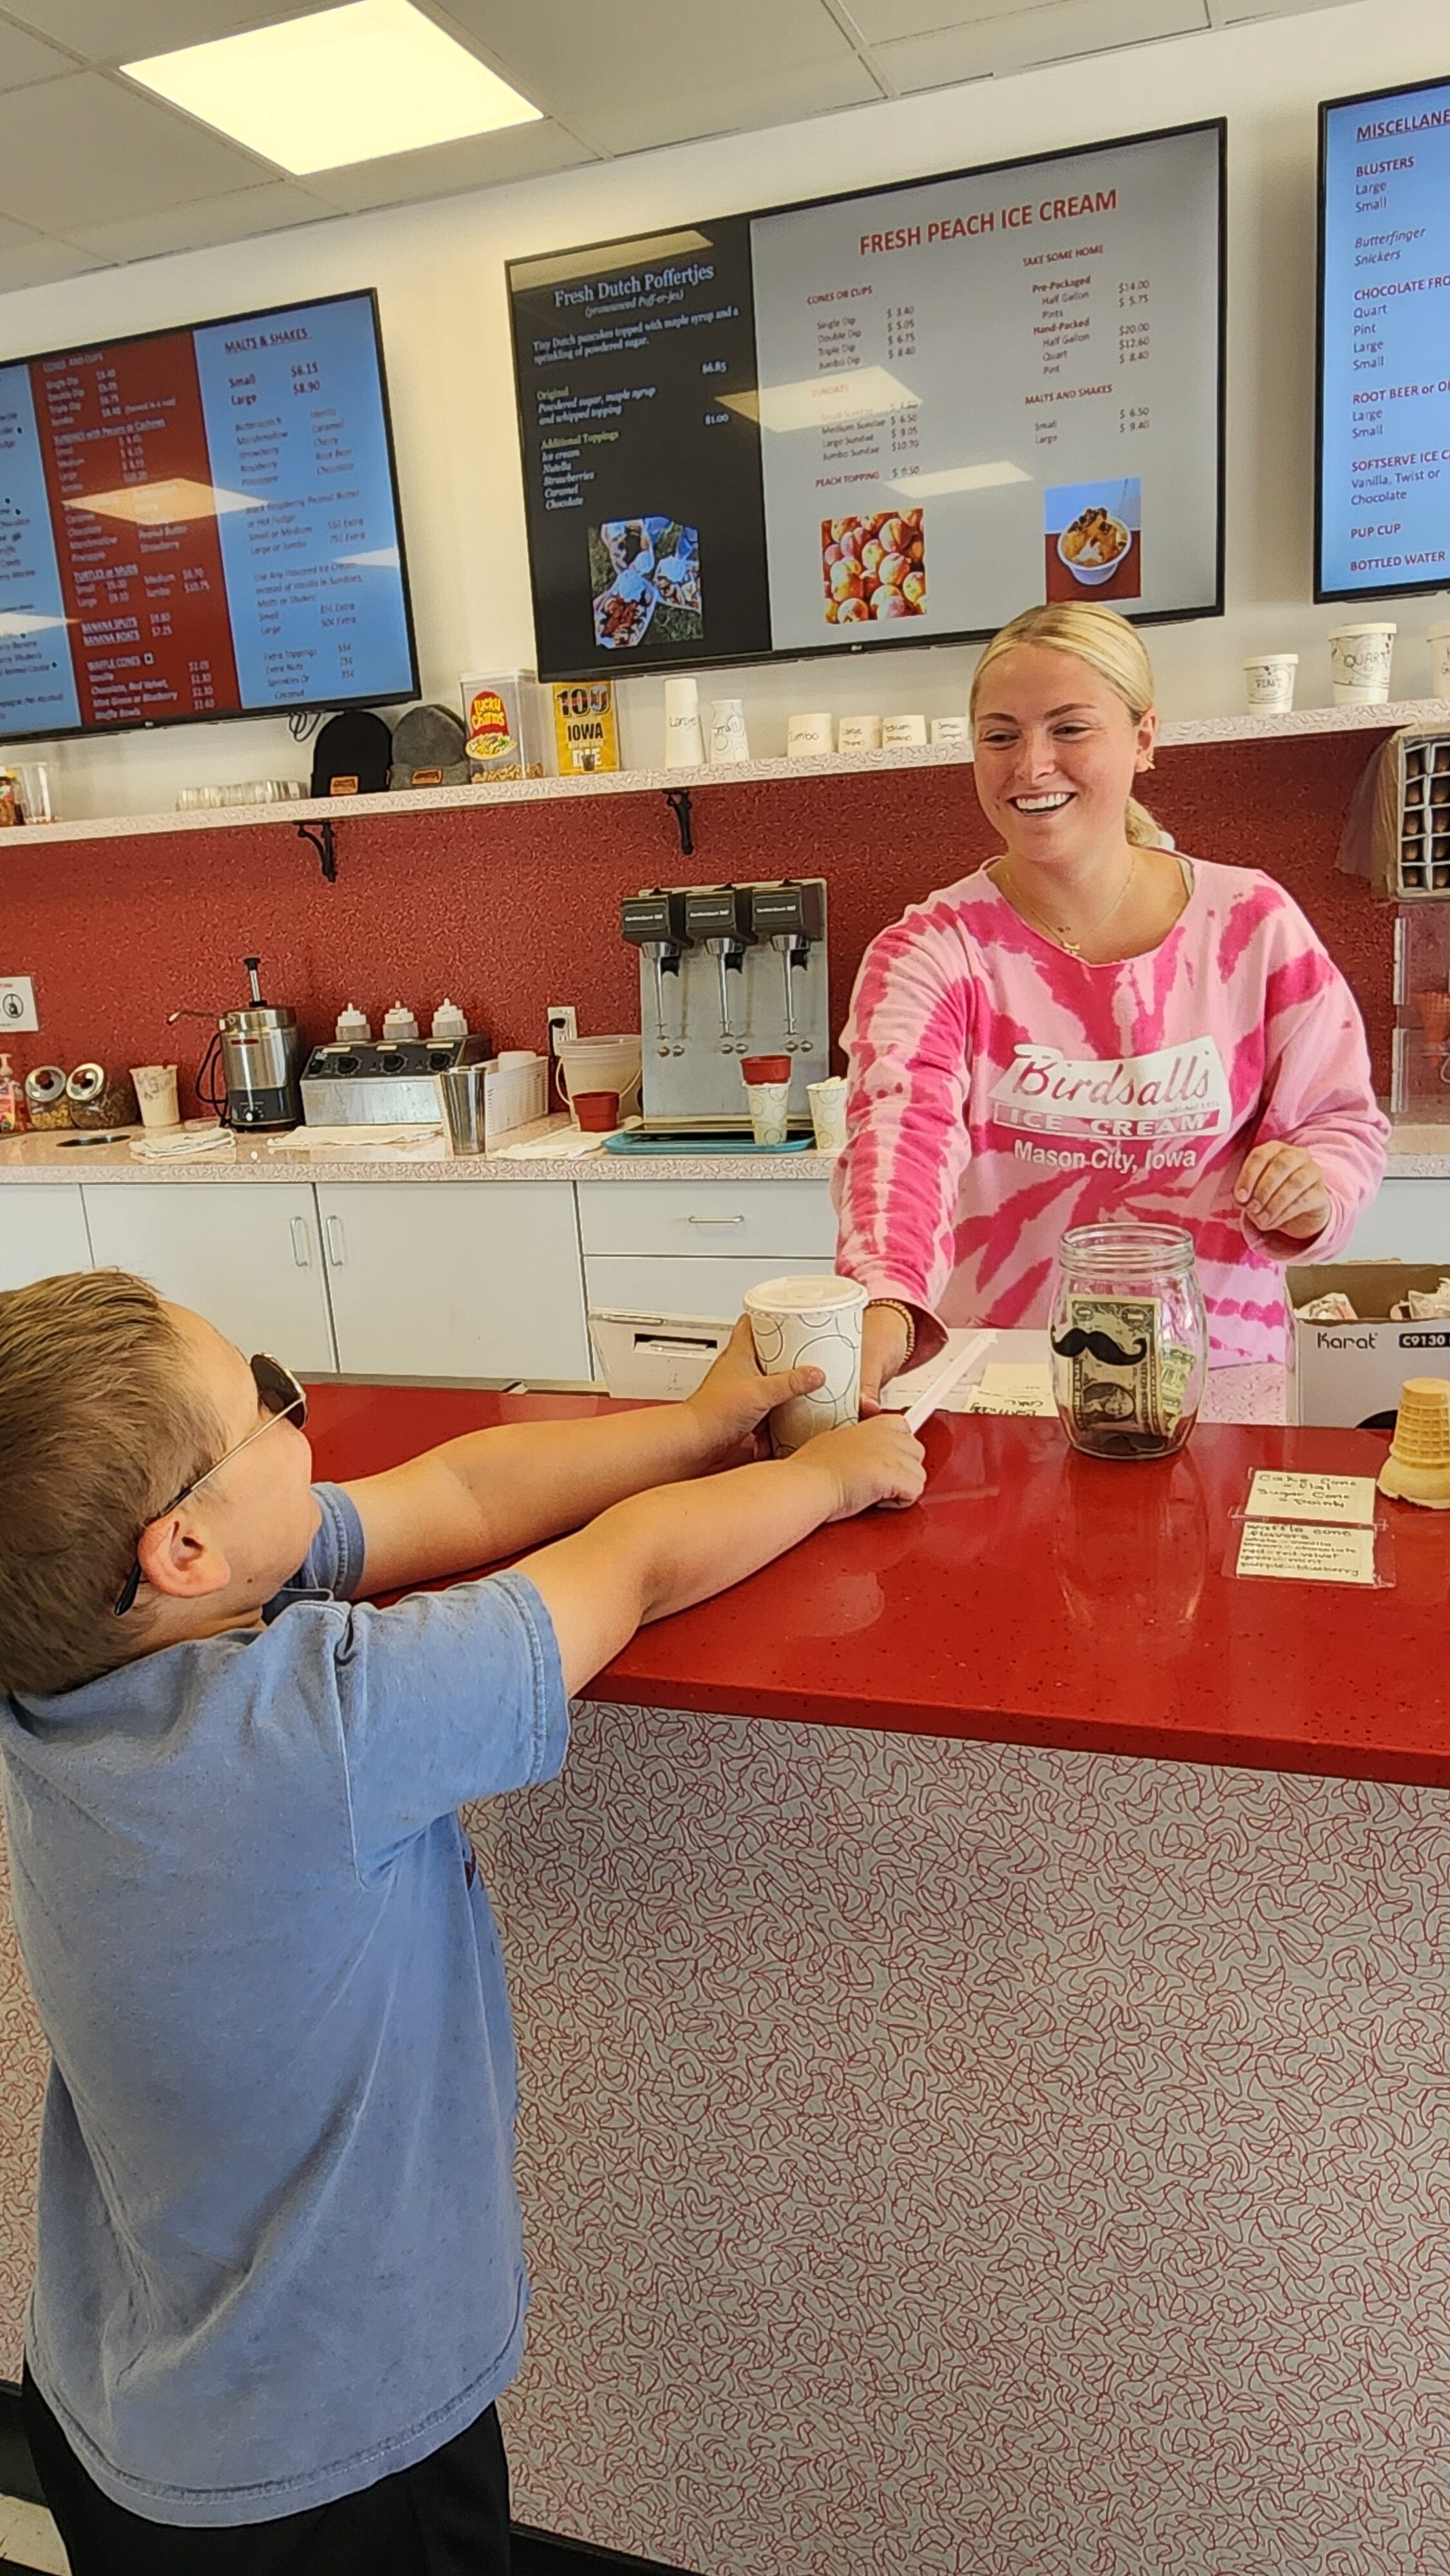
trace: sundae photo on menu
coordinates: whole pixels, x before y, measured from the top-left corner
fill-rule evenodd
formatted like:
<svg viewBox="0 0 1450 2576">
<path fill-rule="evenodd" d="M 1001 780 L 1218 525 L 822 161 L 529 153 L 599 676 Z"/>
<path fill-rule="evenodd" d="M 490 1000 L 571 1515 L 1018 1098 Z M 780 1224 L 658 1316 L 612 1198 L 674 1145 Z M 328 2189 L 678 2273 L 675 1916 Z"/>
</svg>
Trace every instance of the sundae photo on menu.
<svg viewBox="0 0 1450 2576">
<path fill-rule="evenodd" d="M 698 530 L 659 514 L 608 521 L 588 532 L 595 635 L 601 647 L 624 651 L 638 645 L 653 625 L 657 638 L 676 644 L 702 640 L 704 631 Z"/>
<path fill-rule="evenodd" d="M 1044 494 L 1046 577 L 1045 599 L 1055 601 L 1093 596 L 1110 602 L 1142 596 L 1141 532 L 1141 484 L 1139 478 L 1117 478 L 1109 481 L 1048 487 Z"/>
<path fill-rule="evenodd" d="M 820 521 L 825 622 L 830 625 L 892 621 L 926 614 L 925 540 L 922 508 L 902 510 L 898 507 L 863 516 L 844 516 Z"/>
</svg>

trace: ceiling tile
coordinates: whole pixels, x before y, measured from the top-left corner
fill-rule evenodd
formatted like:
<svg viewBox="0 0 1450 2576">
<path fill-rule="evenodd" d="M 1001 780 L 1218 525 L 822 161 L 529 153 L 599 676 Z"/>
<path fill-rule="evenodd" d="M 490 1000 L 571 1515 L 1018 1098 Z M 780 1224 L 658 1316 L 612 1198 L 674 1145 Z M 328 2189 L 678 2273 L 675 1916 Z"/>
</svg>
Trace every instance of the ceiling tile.
<svg viewBox="0 0 1450 2576">
<path fill-rule="evenodd" d="M 849 0 L 851 15 L 867 42 L 873 46 L 917 35 L 945 35 L 994 17 L 1019 15 L 1042 4 L 1042 0 L 971 0 L 971 5 L 961 6 L 959 0 Z"/>
<path fill-rule="evenodd" d="M 7 219 L 0 219 L 0 251 L 29 247 L 40 243 L 44 237 L 31 228 Z"/>
<path fill-rule="evenodd" d="M 1206 0 L 1045 0 L 1045 4 L 994 16 L 940 32 L 883 44 L 876 49 L 888 73 L 904 92 L 1003 75 L 1031 66 L 1079 57 L 1176 34 L 1202 31 L 1210 24 Z"/>
<path fill-rule="evenodd" d="M 108 262 L 123 262 L 256 237 L 282 228 L 330 217 L 335 209 L 288 182 L 276 182 L 71 231 L 67 238 Z"/>
<path fill-rule="evenodd" d="M 358 211 L 441 198 L 567 169 L 599 157 L 586 145 L 548 120 L 487 135 L 471 137 L 413 152 L 308 175 L 308 191 L 334 211 Z"/>
<path fill-rule="evenodd" d="M 1219 15 L 1222 23 L 1226 25 L 1303 13 L 1311 10 L 1340 5 L 1340 0 L 1220 0 Z"/>
<path fill-rule="evenodd" d="M 4 0 L 9 15 L 87 59 L 108 64 L 138 60 L 155 53 L 199 43 L 252 26 L 310 14 L 313 9 L 336 4 L 336 0 Z"/>
<path fill-rule="evenodd" d="M 617 154 L 713 135 L 756 131 L 850 106 L 878 101 L 883 93 L 857 57 L 848 53 L 839 63 L 801 67 L 790 73 L 777 67 L 717 86 L 701 82 L 683 95 L 646 94 L 614 105 L 577 109 L 581 129 L 605 150 Z"/>
<path fill-rule="evenodd" d="M 85 70 L 25 92 L 23 113 L 10 117 L 0 158 L 0 212 L 68 238 L 73 229 L 115 220 L 261 183 L 274 175 L 267 166 L 199 126 L 100 73 Z"/>
<path fill-rule="evenodd" d="M 811 65 L 855 63 L 856 55 L 821 0 L 641 0 L 612 0 L 612 6 L 582 6 L 579 0 L 446 0 L 447 14 L 537 103 L 594 135 L 605 109 L 625 110 L 642 127 L 663 122 L 650 114 L 660 101 L 685 102 L 715 86 L 752 85 L 764 91 L 771 78 Z M 693 124 L 668 129 L 672 138 L 708 129 Z"/>
<path fill-rule="evenodd" d="M 104 265 L 97 256 L 63 243 L 37 239 L 31 247 L 0 248 L 0 294 L 35 286 L 46 286 Z"/>
<path fill-rule="evenodd" d="M 9 90 L 64 75 L 77 68 L 71 57 L 22 29 L 0 22 L 0 90 Z"/>
</svg>

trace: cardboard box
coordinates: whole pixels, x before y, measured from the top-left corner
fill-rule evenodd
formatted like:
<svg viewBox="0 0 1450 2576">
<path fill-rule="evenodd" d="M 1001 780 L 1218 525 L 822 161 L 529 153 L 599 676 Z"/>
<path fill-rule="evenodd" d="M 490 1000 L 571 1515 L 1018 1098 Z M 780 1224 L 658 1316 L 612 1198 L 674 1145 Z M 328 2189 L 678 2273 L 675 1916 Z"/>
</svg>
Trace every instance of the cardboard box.
<svg viewBox="0 0 1450 2576">
<path fill-rule="evenodd" d="M 586 682 L 557 683 L 551 685 L 556 767 L 559 776 L 618 771 L 620 765 L 613 681 L 598 680 Z"/>
<path fill-rule="evenodd" d="M 1450 1318 L 1420 1323 L 1391 1321 L 1390 1308 L 1404 1300 L 1409 1289 L 1434 1290 L 1450 1271 L 1450 1257 L 1444 1264 L 1427 1266 L 1395 1262 L 1354 1262 L 1288 1269 L 1287 1288 L 1292 1308 L 1337 1290 L 1346 1294 L 1360 1319 L 1354 1323 L 1315 1323 L 1294 1317 L 1288 1419 L 1304 1424 L 1350 1427 L 1390 1427 L 1405 1378 L 1415 1376 L 1450 1377 Z"/>
</svg>

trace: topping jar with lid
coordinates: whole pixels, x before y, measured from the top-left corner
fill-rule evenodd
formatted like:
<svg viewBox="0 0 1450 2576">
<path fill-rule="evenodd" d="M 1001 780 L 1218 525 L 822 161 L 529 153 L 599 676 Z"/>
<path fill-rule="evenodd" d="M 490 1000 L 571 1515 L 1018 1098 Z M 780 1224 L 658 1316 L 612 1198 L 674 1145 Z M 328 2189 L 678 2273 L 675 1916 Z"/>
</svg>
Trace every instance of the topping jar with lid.
<svg viewBox="0 0 1450 2576">
<path fill-rule="evenodd" d="M 1201 1404 L 1207 1368 L 1207 1324 L 1191 1235 L 1172 1225 L 1121 1221 L 1079 1226 L 1064 1233 L 1058 1255 L 1059 1274 L 1050 1325 L 1053 1395 L 1067 1436 L 1076 1448 L 1094 1456 L 1143 1459 L 1171 1455 L 1186 1444 Z"/>
</svg>

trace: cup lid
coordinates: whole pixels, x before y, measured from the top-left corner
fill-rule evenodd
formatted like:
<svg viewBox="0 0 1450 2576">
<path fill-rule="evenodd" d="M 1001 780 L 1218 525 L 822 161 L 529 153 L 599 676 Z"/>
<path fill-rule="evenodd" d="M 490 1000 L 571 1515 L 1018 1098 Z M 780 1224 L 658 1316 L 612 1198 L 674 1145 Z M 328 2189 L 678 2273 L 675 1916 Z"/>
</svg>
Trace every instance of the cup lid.
<svg viewBox="0 0 1450 2576">
<path fill-rule="evenodd" d="M 787 1276 L 745 1289 L 744 1302 L 747 1310 L 767 1313 L 845 1310 L 867 1304 L 867 1291 L 861 1283 L 836 1274 Z"/>
<path fill-rule="evenodd" d="M 789 1082 L 793 1063 L 788 1055 L 745 1056 L 741 1061 L 742 1075 L 747 1084 L 768 1084 Z"/>
</svg>

